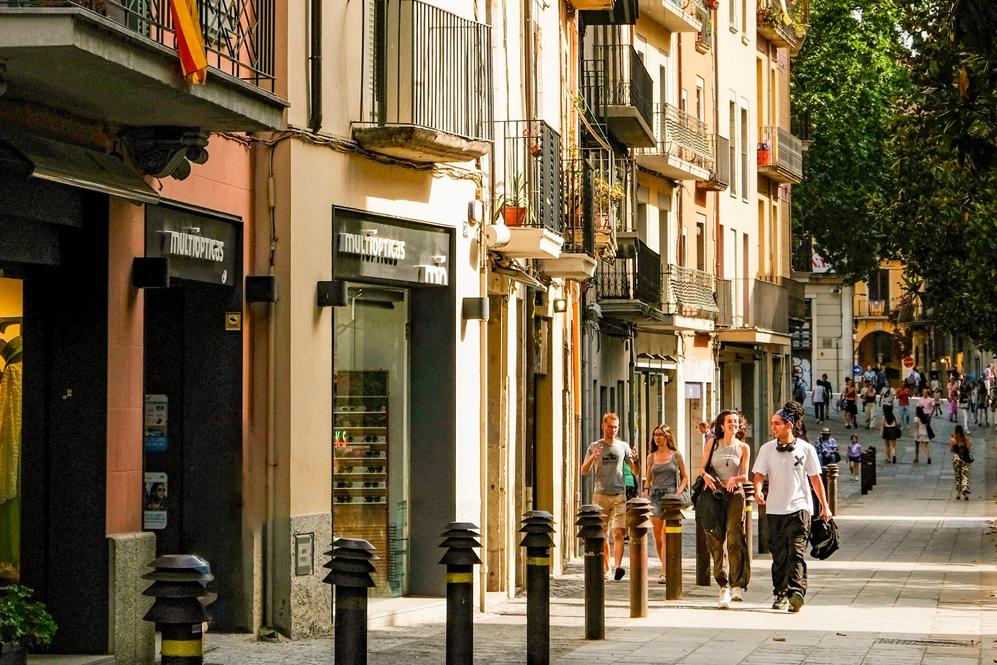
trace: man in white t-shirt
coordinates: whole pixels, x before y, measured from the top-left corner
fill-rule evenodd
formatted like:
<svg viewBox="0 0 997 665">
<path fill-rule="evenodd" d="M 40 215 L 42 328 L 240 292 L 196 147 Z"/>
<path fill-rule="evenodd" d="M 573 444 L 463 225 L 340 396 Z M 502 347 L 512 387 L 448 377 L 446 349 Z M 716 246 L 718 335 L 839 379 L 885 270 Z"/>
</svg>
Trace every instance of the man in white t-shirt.
<svg viewBox="0 0 997 665">
<path fill-rule="evenodd" d="M 754 465 L 754 484 L 757 504 L 766 506 L 769 549 L 772 555 L 772 575 L 774 591 L 773 609 L 788 609 L 792 612 L 798 612 L 803 607 L 807 584 L 807 569 L 805 555 L 813 506 L 810 490 L 811 486 L 820 504 L 822 519 L 831 519 L 831 513 L 824 493 L 817 451 L 811 444 L 794 436 L 795 415 L 781 408 L 770 418 L 770 426 L 776 438 L 767 442 L 761 447 Z M 762 494 L 763 481 L 768 478 L 768 496 Z"/>
</svg>

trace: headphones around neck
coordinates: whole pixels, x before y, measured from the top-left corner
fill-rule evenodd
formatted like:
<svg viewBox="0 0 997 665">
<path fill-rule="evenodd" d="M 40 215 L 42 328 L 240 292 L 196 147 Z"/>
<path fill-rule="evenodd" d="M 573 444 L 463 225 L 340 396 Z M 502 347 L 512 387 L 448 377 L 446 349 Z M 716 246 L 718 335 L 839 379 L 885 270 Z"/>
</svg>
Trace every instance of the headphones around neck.
<svg viewBox="0 0 997 665">
<path fill-rule="evenodd" d="M 795 447 L 796 440 L 794 436 L 794 440 L 792 442 L 785 444 L 777 441 L 777 445 L 776 447 L 778 452 L 790 452 L 794 451 Z"/>
</svg>

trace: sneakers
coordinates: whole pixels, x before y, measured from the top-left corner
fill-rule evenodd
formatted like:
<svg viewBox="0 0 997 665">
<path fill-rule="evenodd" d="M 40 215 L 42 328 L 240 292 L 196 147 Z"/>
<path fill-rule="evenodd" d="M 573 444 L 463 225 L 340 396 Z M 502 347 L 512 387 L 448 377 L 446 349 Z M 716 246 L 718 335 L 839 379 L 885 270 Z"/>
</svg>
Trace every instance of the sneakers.
<svg viewBox="0 0 997 665">
<path fill-rule="evenodd" d="M 798 613 L 804 604 L 804 599 L 803 595 L 798 592 L 794 592 L 790 594 L 788 601 L 789 605 L 789 611 L 793 613 Z"/>
<path fill-rule="evenodd" d="M 779 594 L 774 597 L 774 601 L 771 607 L 775 610 L 786 610 L 789 608 L 789 604 L 788 600 L 786 596 L 782 594 Z"/>
<path fill-rule="evenodd" d="M 625 574 L 625 571 L 623 567 L 617 567 L 615 571 L 614 578 L 615 581 L 621 581 Z"/>
<path fill-rule="evenodd" d="M 729 608 L 732 598 L 731 589 L 728 587 L 724 587 L 721 591 L 719 597 L 717 605 L 720 608 L 725 609 Z"/>
<path fill-rule="evenodd" d="M 744 588 L 738 587 L 732 587 L 731 590 L 731 600 L 735 602 L 742 602 L 746 591 Z"/>
</svg>

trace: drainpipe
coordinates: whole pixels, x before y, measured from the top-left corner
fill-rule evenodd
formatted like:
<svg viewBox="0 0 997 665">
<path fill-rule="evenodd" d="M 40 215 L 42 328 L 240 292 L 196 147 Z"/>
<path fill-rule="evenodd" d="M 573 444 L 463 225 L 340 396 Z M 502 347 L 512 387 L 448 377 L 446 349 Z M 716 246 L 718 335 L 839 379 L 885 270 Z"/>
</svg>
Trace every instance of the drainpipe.
<svg viewBox="0 0 997 665">
<path fill-rule="evenodd" d="M 309 60 L 310 68 L 309 129 L 313 132 L 318 132 L 322 124 L 322 41 L 321 37 L 322 23 L 322 0 L 310 0 Z"/>
</svg>

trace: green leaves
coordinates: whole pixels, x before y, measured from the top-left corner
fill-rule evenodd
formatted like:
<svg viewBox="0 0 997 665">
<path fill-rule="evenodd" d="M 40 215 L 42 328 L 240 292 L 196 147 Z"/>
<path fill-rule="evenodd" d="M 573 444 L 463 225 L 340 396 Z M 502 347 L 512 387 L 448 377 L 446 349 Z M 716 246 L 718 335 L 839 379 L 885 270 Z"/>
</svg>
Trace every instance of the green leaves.
<svg viewBox="0 0 997 665">
<path fill-rule="evenodd" d="M 42 602 L 31 602 L 32 589 L 18 585 L 0 586 L 0 643 L 15 643 L 30 648 L 51 643 L 57 628 L 54 621 Z"/>
</svg>

